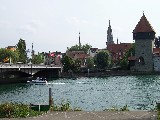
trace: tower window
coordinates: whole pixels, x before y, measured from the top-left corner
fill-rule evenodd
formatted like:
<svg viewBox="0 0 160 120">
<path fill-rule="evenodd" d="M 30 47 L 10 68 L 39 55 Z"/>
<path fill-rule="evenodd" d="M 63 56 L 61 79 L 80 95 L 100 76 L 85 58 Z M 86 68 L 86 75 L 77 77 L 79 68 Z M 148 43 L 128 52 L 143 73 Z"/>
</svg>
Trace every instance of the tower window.
<svg viewBox="0 0 160 120">
<path fill-rule="evenodd" d="M 140 65 L 144 65 L 145 63 L 144 59 L 141 55 L 138 60 L 138 62 Z"/>
</svg>

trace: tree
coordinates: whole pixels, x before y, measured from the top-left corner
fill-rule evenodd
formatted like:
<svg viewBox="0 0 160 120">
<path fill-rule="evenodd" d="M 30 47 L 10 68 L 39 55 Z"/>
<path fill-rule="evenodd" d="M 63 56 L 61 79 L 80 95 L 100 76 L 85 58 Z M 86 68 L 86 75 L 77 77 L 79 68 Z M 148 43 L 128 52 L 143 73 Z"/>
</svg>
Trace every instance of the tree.
<svg viewBox="0 0 160 120">
<path fill-rule="evenodd" d="M 75 62 L 75 66 L 80 67 L 81 67 L 82 61 L 81 59 L 76 59 Z"/>
<path fill-rule="evenodd" d="M 18 51 L 14 51 L 3 48 L 1 48 L 0 51 L 0 62 L 9 62 L 16 63 L 19 58 L 19 56 Z"/>
<path fill-rule="evenodd" d="M 94 58 L 92 57 L 88 57 L 86 60 L 87 67 L 89 68 L 93 68 L 94 66 Z"/>
<path fill-rule="evenodd" d="M 120 66 L 122 70 L 127 70 L 128 68 L 128 60 L 122 59 L 120 62 Z"/>
<path fill-rule="evenodd" d="M 133 43 L 130 49 L 125 53 L 124 58 L 124 59 L 128 60 L 128 57 L 133 56 L 135 56 L 135 43 Z"/>
<path fill-rule="evenodd" d="M 20 39 L 17 45 L 17 49 L 19 52 L 19 61 L 25 63 L 26 63 L 27 57 L 26 49 L 26 45 L 25 40 L 24 40 L 20 38 Z"/>
<path fill-rule="evenodd" d="M 32 59 L 32 63 L 34 64 L 38 64 L 43 63 L 43 59 L 42 54 L 37 54 L 39 55 L 34 55 Z"/>
<path fill-rule="evenodd" d="M 76 44 L 76 45 L 69 47 L 71 48 L 67 47 L 68 52 L 69 51 L 84 51 L 86 54 L 87 52 L 92 46 L 88 44 L 82 45 L 79 47 L 80 46 Z"/>
<path fill-rule="evenodd" d="M 100 51 L 100 53 L 99 51 L 95 57 L 95 63 L 97 64 L 97 68 L 102 69 L 106 69 L 108 67 L 109 63 L 109 53 L 106 51 Z"/>
<path fill-rule="evenodd" d="M 156 48 L 159 48 L 160 46 L 160 37 L 157 38 L 156 36 L 155 41 L 154 43 Z"/>
<path fill-rule="evenodd" d="M 135 56 L 135 43 L 133 43 L 130 49 L 126 52 L 124 56 L 120 62 L 121 69 L 126 70 L 129 68 L 128 62 L 128 58 L 132 56 Z"/>
<path fill-rule="evenodd" d="M 62 62 L 64 72 L 68 72 L 68 70 L 73 70 L 75 65 L 75 63 L 73 59 L 68 56 L 65 56 L 63 57 L 61 62 Z"/>
</svg>

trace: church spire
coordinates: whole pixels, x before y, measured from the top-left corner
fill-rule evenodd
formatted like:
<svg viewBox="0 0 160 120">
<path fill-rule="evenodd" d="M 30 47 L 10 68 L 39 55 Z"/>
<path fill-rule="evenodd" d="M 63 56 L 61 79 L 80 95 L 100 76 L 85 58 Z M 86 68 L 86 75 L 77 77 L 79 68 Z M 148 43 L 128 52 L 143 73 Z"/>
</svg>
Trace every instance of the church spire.
<svg viewBox="0 0 160 120">
<path fill-rule="evenodd" d="M 79 51 L 81 47 L 80 36 L 80 31 L 79 33 Z"/>
<path fill-rule="evenodd" d="M 109 24 L 107 32 L 107 45 L 110 44 L 114 44 L 113 37 L 112 30 L 110 22 L 110 21 L 109 19 Z"/>
</svg>

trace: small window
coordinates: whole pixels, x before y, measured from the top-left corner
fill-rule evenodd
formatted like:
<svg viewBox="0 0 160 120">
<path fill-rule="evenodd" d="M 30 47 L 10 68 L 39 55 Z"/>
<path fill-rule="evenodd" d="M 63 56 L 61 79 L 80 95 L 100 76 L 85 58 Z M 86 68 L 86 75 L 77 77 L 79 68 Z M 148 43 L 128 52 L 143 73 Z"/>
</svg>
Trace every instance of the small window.
<svg viewBox="0 0 160 120">
<path fill-rule="evenodd" d="M 138 62 L 140 65 L 144 65 L 145 63 L 144 59 L 141 55 L 138 60 Z"/>
</svg>

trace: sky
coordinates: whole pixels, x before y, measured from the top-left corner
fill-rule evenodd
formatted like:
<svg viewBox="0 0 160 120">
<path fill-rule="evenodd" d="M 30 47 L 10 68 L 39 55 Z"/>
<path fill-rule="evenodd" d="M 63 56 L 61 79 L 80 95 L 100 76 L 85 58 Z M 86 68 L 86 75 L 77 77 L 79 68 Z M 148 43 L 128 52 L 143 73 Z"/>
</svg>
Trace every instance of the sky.
<svg viewBox="0 0 160 120">
<path fill-rule="evenodd" d="M 33 44 L 33 48 L 35 52 L 53 52 L 55 51 L 64 52 L 68 49 L 66 48 L 78 44 L 79 36 L 79 31 L 81 36 L 81 44 L 83 45 L 88 43 L 90 45 L 95 48 L 95 47 L 101 49 L 106 48 L 107 36 L 107 31 L 110 19 L 113 32 L 113 39 L 116 44 L 117 37 L 121 43 L 130 43 L 134 42 L 132 35 L 133 30 L 139 21 L 142 15 L 143 15 L 143 11 L 148 20 L 156 32 L 156 36 L 160 36 L 160 19 L 159 10 L 160 0 L 0 0 L 0 49 L 9 46 L 13 46 L 17 44 L 20 38 L 24 39 L 26 43 L 27 49 L 31 50 L 32 42 Z"/>
</svg>

